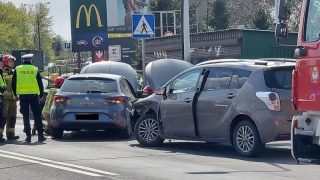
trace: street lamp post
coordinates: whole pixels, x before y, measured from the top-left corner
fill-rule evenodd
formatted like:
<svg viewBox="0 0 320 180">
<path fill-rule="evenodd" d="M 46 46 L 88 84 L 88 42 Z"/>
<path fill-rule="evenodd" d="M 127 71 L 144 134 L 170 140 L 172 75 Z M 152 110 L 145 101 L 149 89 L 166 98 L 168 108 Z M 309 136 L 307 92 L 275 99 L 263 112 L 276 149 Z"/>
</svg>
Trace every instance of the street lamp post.
<svg viewBox="0 0 320 180">
<path fill-rule="evenodd" d="M 44 3 L 40 2 L 39 7 L 39 11 L 37 13 L 37 27 L 38 31 L 37 29 L 38 33 L 38 49 L 41 50 L 41 40 L 40 25 L 40 18 L 39 14 L 40 16 L 40 11 L 41 5 L 50 4 L 50 2 Z"/>
<path fill-rule="evenodd" d="M 37 11 L 36 17 L 37 21 L 36 19 L 37 24 L 37 28 L 38 40 L 38 50 L 41 50 L 41 39 L 40 24 L 40 18 L 39 14 L 40 16 L 40 11 L 41 5 L 50 4 L 50 2 L 42 3 L 41 1 L 39 4 L 39 9 Z M 29 4 L 24 4 L 22 5 L 26 6 Z"/>
</svg>

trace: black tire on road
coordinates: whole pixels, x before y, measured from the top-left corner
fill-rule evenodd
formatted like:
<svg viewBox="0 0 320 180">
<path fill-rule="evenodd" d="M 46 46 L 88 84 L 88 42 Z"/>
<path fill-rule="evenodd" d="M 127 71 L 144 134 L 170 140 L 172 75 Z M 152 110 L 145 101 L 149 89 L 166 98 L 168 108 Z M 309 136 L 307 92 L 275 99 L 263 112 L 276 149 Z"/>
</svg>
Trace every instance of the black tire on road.
<svg viewBox="0 0 320 180">
<path fill-rule="evenodd" d="M 256 127 L 251 121 L 247 120 L 243 120 L 238 123 L 235 128 L 233 134 L 233 145 L 236 150 L 241 156 L 248 157 L 257 157 L 261 153 L 265 146 L 265 144 L 261 143 L 261 141 L 259 133 Z"/>
<path fill-rule="evenodd" d="M 63 135 L 64 130 L 59 128 L 53 128 L 51 125 L 51 137 L 54 139 L 60 139 L 64 136 Z"/>
<path fill-rule="evenodd" d="M 148 147 L 154 147 L 159 146 L 163 143 L 164 139 L 162 139 L 159 135 L 159 129 L 156 116 L 152 114 L 147 114 L 142 116 L 141 116 L 137 122 L 136 123 L 134 129 L 134 134 L 136 138 L 137 141 L 142 145 Z"/>
</svg>

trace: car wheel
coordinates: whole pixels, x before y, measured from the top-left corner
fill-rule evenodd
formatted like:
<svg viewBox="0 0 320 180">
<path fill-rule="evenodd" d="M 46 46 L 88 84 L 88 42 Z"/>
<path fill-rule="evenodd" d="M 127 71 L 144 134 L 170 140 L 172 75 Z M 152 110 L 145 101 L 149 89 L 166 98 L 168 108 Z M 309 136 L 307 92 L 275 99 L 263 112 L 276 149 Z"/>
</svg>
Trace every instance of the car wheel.
<svg viewBox="0 0 320 180">
<path fill-rule="evenodd" d="M 142 145 L 148 147 L 152 147 L 161 145 L 163 143 L 164 139 L 162 139 L 159 135 L 159 129 L 156 116 L 152 114 L 148 114 L 139 118 L 139 119 L 135 125 L 134 132 L 134 134 L 138 142 Z"/>
<path fill-rule="evenodd" d="M 59 128 L 53 128 L 51 125 L 51 137 L 54 139 L 61 139 L 63 135 L 64 130 Z"/>
<path fill-rule="evenodd" d="M 121 139 L 130 139 L 131 136 L 128 131 L 128 130 L 127 126 L 125 129 L 121 129 L 119 130 L 119 134 Z"/>
<path fill-rule="evenodd" d="M 257 129 L 253 123 L 247 120 L 246 120 L 239 122 L 235 128 L 233 134 L 233 145 L 237 152 L 241 155 L 247 157 L 254 157 L 258 156 L 264 147 L 266 145 L 261 143 L 260 137 Z"/>
</svg>

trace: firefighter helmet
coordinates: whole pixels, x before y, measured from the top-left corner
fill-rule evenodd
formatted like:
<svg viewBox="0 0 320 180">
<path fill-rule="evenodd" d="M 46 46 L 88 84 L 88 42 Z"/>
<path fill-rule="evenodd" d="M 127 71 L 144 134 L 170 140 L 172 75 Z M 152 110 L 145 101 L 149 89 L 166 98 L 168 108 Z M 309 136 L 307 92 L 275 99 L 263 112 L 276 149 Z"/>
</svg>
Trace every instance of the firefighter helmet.
<svg viewBox="0 0 320 180">
<path fill-rule="evenodd" d="M 3 66 L 10 66 L 8 65 L 9 59 L 12 59 L 14 61 L 17 59 L 13 56 L 8 54 L 9 55 L 4 55 L 3 58 Z"/>
<path fill-rule="evenodd" d="M 54 81 L 54 86 L 58 88 L 60 88 L 63 84 L 65 82 L 65 78 L 61 77 L 57 77 Z"/>
</svg>

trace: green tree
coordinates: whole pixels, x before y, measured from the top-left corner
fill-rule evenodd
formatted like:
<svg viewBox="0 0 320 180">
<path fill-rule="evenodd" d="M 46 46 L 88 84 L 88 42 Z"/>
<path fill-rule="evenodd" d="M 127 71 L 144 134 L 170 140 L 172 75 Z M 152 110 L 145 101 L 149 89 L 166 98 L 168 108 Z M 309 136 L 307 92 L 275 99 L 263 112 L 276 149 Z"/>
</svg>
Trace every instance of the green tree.
<svg viewBox="0 0 320 180">
<path fill-rule="evenodd" d="M 27 19 L 26 15 L 22 12 L 10 2 L 6 3 L 0 2 L 0 48 L 1 52 L 0 53 L 10 53 L 14 49 L 20 49 L 24 47 L 23 34 L 23 30 L 21 27 L 21 23 L 23 23 L 23 21 Z"/>
<path fill-rule="evenodd" d="M 54 34 L 52 29 L 53 21 L 52 17 L 49 16 L 50 8 L 46 5 L 42 3 L 37 3 L 35 6 L 33 13 L 33 24 L 34 28 L 33 34 L 34 44 L 39 44 L 39 32 L 40 34 L 40 44 L 41 50 L 45 51 L 45 55 L 51 59 L 53 59 L 54 53 L 53 49 L 52 51 L 52 46 Z"/>
<path fill-rule="evenodd" d="M 218 30 L 223 29 L 227 29 L 229 26 L 230 14 L 227 7 L 227 2 L 224 0 L 215 0 L 213 4 L 211 5 L 213 6 L 212 11 L 212 18 L 210 21 L 210 25 L 213 29 Z"/>
<path fill-rule="evenodd" d="M 62 51 L 63 51 L 63 49 L 64 39 L 59 35 L 57 35 L 56 37 L 55 35 L 54 42 L 52 45 L 52 48 L 54 52 L 55 56 L 60 56 Z"/>
<path fill-rule="evenodd" d="M 255 14 L 254 18 L 253 19 L 253 24 L 255 28 L 262 30 L 267 30 L 269 27 L 269 18 L 270 18 L 265 10 L 266 9 L 260 8 L 259 9 Z"/>
</svg>

